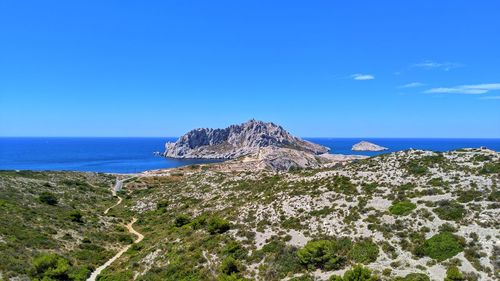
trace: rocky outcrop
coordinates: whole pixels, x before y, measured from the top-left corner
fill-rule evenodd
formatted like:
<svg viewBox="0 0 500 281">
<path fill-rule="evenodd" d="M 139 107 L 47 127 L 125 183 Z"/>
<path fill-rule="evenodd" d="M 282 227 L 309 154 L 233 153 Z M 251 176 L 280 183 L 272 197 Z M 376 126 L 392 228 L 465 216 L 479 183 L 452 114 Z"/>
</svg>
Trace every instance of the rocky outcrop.
<svg viewBox="0 0 500 281">
<path fill-rule="evenodd" d="M 293 149 L 269 146 L 269 147 L 260 148 L 254 152 L 245 156 L 219 163 L 210 164 L 211 169 L 224 172 L 231 172 L 240 171 L 245 172 L 262 170 L 279 171 L 289 171 L 295 169 L 327 168 L 337 165 L 341 165 L 353 161 L 367 158 L 367 156 L 357 155 L 324 154 L 316 155 L 306 152 Z"/>
<path fill-rule="evenodd" d="M 352 146 L 352 150 L 355 151 L 379 151 L 388 150 L 388 148 L 377 145 L 366 141 L 362 141 Z"/>
<path fill-rule="evenodd" d="M 273 123 L 268 123 L 255 120 L 251 120 L 247 122 L 239 125 L 232 125 L 224 129 L 208 129 L 204 128 L 192 130 L 178 139 L 175 143 L 167 143 L 164 157 L 181 158 L 229 159 L 234 159 L 243 156 L 255 153 L 261 148 L 269 147 L 280 148 L 285 148 L 302 152 L 313 155 L 329 152 L 329 148 L 303 140 L 297 137 L 293 136 L 280 126 Z"/>
</svg>

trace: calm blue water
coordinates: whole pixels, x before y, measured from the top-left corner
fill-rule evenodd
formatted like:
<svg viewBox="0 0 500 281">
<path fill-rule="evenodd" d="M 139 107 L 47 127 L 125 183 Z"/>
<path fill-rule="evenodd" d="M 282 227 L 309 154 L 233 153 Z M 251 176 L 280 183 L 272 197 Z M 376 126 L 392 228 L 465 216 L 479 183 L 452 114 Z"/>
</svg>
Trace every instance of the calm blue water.
<svg viewBox="0 0 500 281">
<path fill-rule="evenodd" d="M 177 140 L 173 138 L 0 138 L 0 170 L 64 170 L 121 173 L 132 173 L 163 168 L 169 168 L 193 164 L 211 162 L 206 160 L 185 160 L 169 159 L 152 155 L 156 151 L 164 152 L 165 142 Z"/>
<path fill-rule="evenodd" d="M 66 170 L 123 173 L 132 173 L 155 169 L 176 167 L 198 163 L 206 163 L 206 160 L 184 160 L 168 159 L 152 155 L 154 151 L 163 151 L 165 141 L 175 141 L 175 138 L 0 138 L 0 170 Z M 389 152 L 411 148 L 443 151 L 460 148 L 485 146 L 500 152 L 500 139 L 368 139 L 364 139 L 389 148 Z M 308 140 L 330 147 L 333 153 L 373 155 L 380 154 L 380 152 L 354 152 L 350 150 L 352 145 L 362 140 L 351 138 L 313 138 Z"/>
<path fill-rule="evenodd" d="M 332 148 L 331 153 L 340 154 L 355 154 L 372 156 L 397 151 L 411 149 L 409 148 L 437 151 L 445 151 L 463 148 L 478 148 L 483 146 L 496 151 L 500 151 L 500 139 L 430 139 L 416 138 L 412 139 L 408 138 L 405 139 L 397 138 L 319 138 L 306 138 L 307 140 Z M 352 146 L 363 140 L 368 141 L 382 146 L 388 148 L 388 150 L 379 152 L 367 152 L 351 151 Z"/>
</svg>

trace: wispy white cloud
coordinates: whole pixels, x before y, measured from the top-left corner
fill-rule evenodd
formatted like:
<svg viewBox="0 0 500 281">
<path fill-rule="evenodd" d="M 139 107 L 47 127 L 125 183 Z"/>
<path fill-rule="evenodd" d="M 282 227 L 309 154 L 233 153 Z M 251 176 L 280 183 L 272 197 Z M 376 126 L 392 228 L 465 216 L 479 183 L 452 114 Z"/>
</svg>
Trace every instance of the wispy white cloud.
<svg viewBox="0 0 500 281">
<path fill-rule="evenodd" d="M 440 69 L 446 71 L 463 66 L 463 64 L 451 62 L 437 62 L 429 60 L 427 60 L 422 62 L 414 64 L 411 66 L 414 67 L 421 68 L 430 70 L 431 69 Z"/>
<path fill-rule="evenodd" d="M 357 73 L 359 74 L 352 74 L 350 77 L 355 80 L 361 80 L 359 81 L 366 80 L 372 80 L 376 78 L 373 75 L 369 74 L 361 74 Z"/>
<path fill-rule="evenodd" d="M 428 90 L 425 91 L 425 93 L 440 93 L 463 94 L 484 94 L 494 90 L 500 90 L 500 83 L 492 83 L 488 84 L 465 85 L 464 85 L 452 87 L 444 87 L 432 88 Z"/>
<path fill-rule="evenodd" d="M 399 88 L 412 88 L 424 86 L 425 84 L 418 82 L 413 82 L 409 83 L 399 86 Z"/>
</svg>

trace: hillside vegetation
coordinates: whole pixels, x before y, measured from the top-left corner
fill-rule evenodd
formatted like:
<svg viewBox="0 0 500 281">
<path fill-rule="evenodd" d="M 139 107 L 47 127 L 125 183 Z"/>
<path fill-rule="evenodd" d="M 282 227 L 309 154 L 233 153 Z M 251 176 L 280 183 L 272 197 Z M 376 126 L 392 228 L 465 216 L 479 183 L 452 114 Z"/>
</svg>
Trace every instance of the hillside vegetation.
<svg viewBox="0 0 500 281">
<path fill-rule="evenodd" d="M 111 257 L 119 246 L 130 243 L 132 239 L 122 226 L 121 219 L 103 216 L 103 211 L 117 200 L 111 196 L 110 187 L 116 177 L 108 175 L 89 173 L 56 172 L 4 171 L 0 173 L 0 267 L 1 279 L 7 279 L 14 277 L 31 280 L 85 280 L 92 270 Z"/>
<path fill-rule="evenodd" d="M 135 216 L 138 220 L 133 227 L 145 236 L 144 240 L 134 246 L 102 273 L 98 280 L 491 280 L 500 278 L 499 239 L 500 191 L 496 188 L 499 180 L 500 154 L 491 150 L 468 150 L 439 153 L 413 150 L 392 153 L 333 167 L 279 173 L 261 170 L 233 171 L 225 169 L 223 164 L 194 166 L 146 173 L 125 183 L 122 204 L 112 209 L 106 218 L 101 211 L 115 203 L 106 189 L 113 180 L 111 176 L 74 173 L 31 173 L 30 178 L 18 173 L 2 173 L 2 202 L 8 202 L 10 213 L 1 212 L 2 218 L 29 216 L 30 212 L 47 213 L 41 219 L 17 220 L 22 229 L 9 225 L 7 234 L 2 226 L 0 249 L 2 253 L 15 250 L 4 246 L 28 233 L 44 233 L 56 246 L 16 242 L 15 246 L 27 253 L 54 253 L 68 261 L 71 272 L 94 266 L 98 261 L 83 261 L 77 258 L 86 237 L 90 240 L 90 244 L 107 250 L 98 253 L 103 257 L 117 245 L 131 242 L 119 238 L 121 225 Z M 0 265 L 4 278 L 15 275 L 34 276 L 32 272 L 15 267 L 11 261 L 9 266 Z M 62 178 L 74 178 L 93 183 L 86 192 L 77 192 L 77 186 L 58 183 Z M 55 205 L 41 202 L 40 196 L 43 191 L 55 192 L 59 202 Z M 73 240 L 67 242 L 60 236 L 70 232 Z M 29 258 L 29 268 L 36 268 L 37 260 Z M 51 182 L 58 187 L 44 187 L 45 182 Z M 73 214 L 76 210 L 83 214 L 81 219 Z M 96 200 L 82 200 L 86 195 Z M 64 280 L 56 276 L 49 280 Z M 97 254 L 91 256 L 102 261 Z"/>
</svg>

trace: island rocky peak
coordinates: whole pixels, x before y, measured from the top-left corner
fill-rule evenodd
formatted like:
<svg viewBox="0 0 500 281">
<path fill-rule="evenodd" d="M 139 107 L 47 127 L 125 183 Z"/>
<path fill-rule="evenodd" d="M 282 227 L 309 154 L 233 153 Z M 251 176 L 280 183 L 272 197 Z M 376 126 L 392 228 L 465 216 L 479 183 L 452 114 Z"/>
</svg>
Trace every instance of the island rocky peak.
<svg viewBox="0 0 500 281">
<path fill-rule="evenodd" d="M 232 125 L 226 128 L 222 129 L 201 128 L 195 129 L 180 137 L 175 143 L 171 142 L 166 143 L 166 149 L 163 155 L 166 157 L 179 158 L 229 159 L 234 159 L 243 156 L 255 153 L 262 148 L 286 148 L 308 153 L 314 155 L 322 154 L 328 152 L 329 148 L 307 141 L 301 139 L 292 135 L 282 127 L 271 122 L 258 121 L 253 119 L 245 123 L 238 125 Z"/>
<path fill-rule="evenodd" d="M 355 151 L 381 151 L 388 150 L 388 148 L 369 142 L 365 141 L 362 141 L 358 143 L 354 145 L 353 144 L 352 150 Z"/>
</svg>

